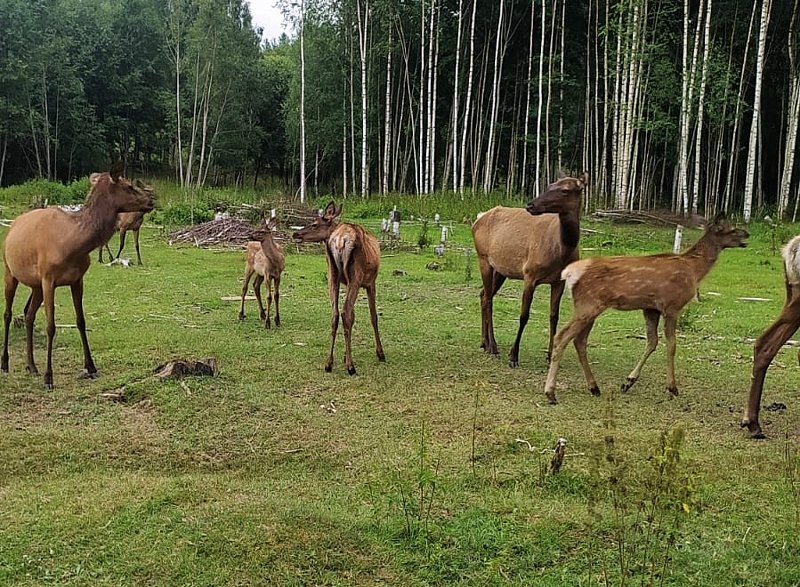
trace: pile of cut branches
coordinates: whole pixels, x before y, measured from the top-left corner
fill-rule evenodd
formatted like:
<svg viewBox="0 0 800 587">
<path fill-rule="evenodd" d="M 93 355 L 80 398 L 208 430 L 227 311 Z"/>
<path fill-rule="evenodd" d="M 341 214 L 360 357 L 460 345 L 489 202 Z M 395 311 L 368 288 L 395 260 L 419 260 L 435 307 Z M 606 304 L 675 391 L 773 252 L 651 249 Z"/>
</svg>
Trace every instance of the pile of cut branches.
<svg viewBox="0 0 800 587">
<path fill-rule="evenodd" d="M 257 231 L 253 226 L 246 222 L 235 218 L 226 218 L 217 220 L 213 220 L 174 231 L 168 235 L 168 241 L 170 245 L 181 242 L 188 242 L 198 247 L 225 246 L 231 246 L 238 247 L 242 246 L 252 239 Z"/>
</svg>

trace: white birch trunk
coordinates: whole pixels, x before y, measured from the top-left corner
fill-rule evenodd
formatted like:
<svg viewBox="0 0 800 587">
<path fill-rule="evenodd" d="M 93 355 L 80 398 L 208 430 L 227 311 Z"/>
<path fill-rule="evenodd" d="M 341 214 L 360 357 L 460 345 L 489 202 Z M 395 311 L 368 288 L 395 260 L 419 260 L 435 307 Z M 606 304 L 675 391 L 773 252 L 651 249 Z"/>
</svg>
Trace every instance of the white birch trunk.
<svg viewBox="0 0 800 587">
<path fill-rule="evenodd" d="M 383 161 L 382 184 L 382 192 L 385 196 L 389 190 L 389 182 L 391 153 L 392 121 L 392 95 L 391 91 L 392 71 L 392 37 L 393 29 L 390 25 L 389 30 L 386 84 L 385 103 L 384 126 L 384 144 Z"/>
<path fill-rule="evenodd" d="M 796 47 L 795 35 L 798 10 L 798 2 L 794 2 L 788 36 L 788 52 L 790 67 L 790 91 L 789 102 L 787 106 L 786 123 L 787 133 L 784 151 L 784 164 L 781 179 L 779 198 L 778 217 L 782 219 L 788 206 L 791 186 L 798 129 L 798 119 L 800 119 L 800 74 L 795 53 Z"/>
<path fill-rule="evenodd" d="M 757 144 L 760 127 L 760 107 L 765 46 L 771 6 L 771 0 L 764 0 L 762 6 L 761 20 L 757 53 L 755 86 L 752 121 L 749 138 L 748 157 L 743 210 L 743 218 L 746 223 L 750 221 L 752 210 L 752 206 L 756 165 L 756 160 L 759 155 L 757 151 Z"/>
<path fill-rule="evenodd" d="M 704 117 L 705 98 L 707 75 L 707 67 L 710 44 L 710 25 L 712 13 L 712 0 L 707 0 L 705 16 L 705 28 L 703 41 L 704 43 L 699 95 L 698 100 L 698 104 L 697 127 L 695 141 L 695 150 L 692 193 L 692 213 L 696 214 L 698 210 L 702 141 Z M 711 171 L 706 164 L 706 170 L 708 174 Z"/>
<path fill-rule="evenodd" d="M 300 100 L 300 200 L 301 204 L 305 203 L 306 189 L 306 152 L 305 119 L 305 53 L 304 40 L 305 18 L 305 0 L 301 0 L 300 5 L 300 29 L 299 33 L 300 41 L 301 87 Z"/>
<path fill-rule="evenodd" d="M 541 183 L 541 174 L 540 170 L 541 156 L 541 135 L 542 117 L 543 95 L 543 72 L 544 56 L 546 29 L 546 5 L 545 0 L 542 0 L 541 31 L 541 36 L 539 58 L 538 85 L 537 126 L 536 127 L 536 156 L 534 182 L 534 194 L 539 194 Z"/>
<path fill-rule="evenodd" d="M 526 102 L 523 127 L 523 142 L 522 169 L 521 190 L 525 192 L 527 185 L 528 146 L 531 102 L 532 64 L 535 21 L 535 0 L 531 0 L 531 13 L 529 39 L 526 87 Z"/>
<path fill-rule="evenodd" d="M 466 151 L 468 136 L 468 131 L 472 106 L 472 99 L 474 68 L 475 27 L 477 7 L 478 0 L 473 0 L 473 4 L 470 31 L 470 49 L 469 64 L 467 78 L 467 92 L 465 101 L 464 116 L 461 139 L 459 183 L 459 192 L 463 201 L 464 196 Z"/>
<path fill-rule="evenodd" d="M 458 7 L 458 24 L 455 63 L 453 103 L 452 128 L 452 189 L 455 194 L 458 188 L 458 166 L 459 160 L 458 156 L 459 140 L 458 128 L 459 120 L 459 100 L 460 62 L 462 31 L 463 7 L 463 0 L 459 0 Z"/>
<path fill-rule="evenodd" d="M 366 198 L 368 173 L 367 164 L 367 77 L 367 51 L 369 8 L 368 0 L 365 0 L 363 20 L 361 14 L 360 1 L 358 8 L 359 30 L 359 45 L 361 74 L 362 132 L 361 173 L 361 194 L 362 198 Z"/>
</svg>

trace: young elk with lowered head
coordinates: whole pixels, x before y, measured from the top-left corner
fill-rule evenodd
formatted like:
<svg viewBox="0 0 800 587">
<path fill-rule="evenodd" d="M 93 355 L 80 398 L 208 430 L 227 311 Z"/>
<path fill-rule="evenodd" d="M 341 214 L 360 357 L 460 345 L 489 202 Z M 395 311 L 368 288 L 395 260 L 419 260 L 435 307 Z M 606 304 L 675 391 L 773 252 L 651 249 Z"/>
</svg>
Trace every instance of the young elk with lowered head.
<svg viewBox="0 0 800 587">
<path fill-rule="evenodd" d="M 280 327 L 279 296 L 279 289 L 281 277 L 285 264 L 284 252 L 280 244 L 276 243 L 273 238 L 273 234 L 277 227 L 277 218 L 271 218 L 266 224 L 266 230 L 261 241 L 251 241 L 247 243 L 245 271 L 244 275 L 239 320 L 244 320 L 245 316 L 244 310 L 245 298 L 251 277 L 255 274 L 253 287 L 260 311 L 260 317 L 264 322 L 265 328 L 270 328 L 270 309 L 274 298 L 275 316 L 274 322 L 276 327 Z M 267 307 L 265 311 L 261 295 L 261 284 L 266 283 L 267 301 Z"/>
<path fill-rule="evenodd" d="M 363 287 L 366 291 L 376 347 L 376 353 L 379 361 L 386 361 L 379 334 L 376 304 L 376 282 L 380 261 L 380 250 L 378 240 L 360 225 L 338 222 L 343 207 L 337 207 L 334 202 L 330 202 L 321 216 L 308 226 L 294 233 L 292 238 L 297 242 L 324 242 L 328 273 L 329 293 L 332 311 L 331 316 L 331 339 L 330 352 L 325 365 L 325 372 L 332 372 L 333 355 L 339 320 L 339 292 L 341 283 L 345 285 L 346 293 L 344 307 L 341 313 L 344 328 L 345 344 L 345 367 L 351 376 L 357 372 L 353 363 L 351 349 L 351 338 L 354 319 L 354 307 L 359 291 Z"/>
<path fill-rule="evenodd" d="M 787 243 L 782 252 L 784 263 L 786 301 L 776 320 L 760 335 L 755 344 L 751 383 L 745 414 L 740 426 L 748 428 L 753 438 L 765 438 L 759 420 L 761 399 L 767 370 L 779 350 L 800 327 L 800 236 L 796 236 Z"/>
<path fill-rule="evenodd" d="M 530 308 L 536 287 L 542 283 L 550 285 L 550 332 L 547 357 L 549 361 L 553 348 L 553 338 L 557 329 L 560 301 L 565 287 L 560 273 L 569 263 L 579 258 L 578 244 L 580 233 L 581 195 L 589 179 L 585 172 L 580 178 L 562 177 L 548 187 L 542 195 L 528 204 L 527 209 L 498 206 L 481 215 L 473 225 L 472 230 L 483 286 L 481 293 L 481 348 L 495 357 L 499 355 L 493 327 L 493 298 L 506 279 L 521 279 L 524 283 L 518 331 L 509 355 L 509 367 L 519 366 L 519 350 L 522 334 L 529 319 Z"/>
<path fill-rule="evenodd" d="M 553 354 L 545 386 L 545 393 L 551 403 L 557 403 L 555 392 L 556 378 L 563 353 L 568 343 L 573 340 L 590 392 L 599 396 L 600 391 L 591 371 L 586 350 L 588 337 L 597 317 L 610 307 L 620 310 L 642 310 L 646 324 L 647 344 L 644 354 L 620 388 L 626 393 L 636 382 L 647 359 L 657 346 L 659 319 L 664 317 L 664 332 L 667 342 L 667 389 L 673 396 L 678 394 L 674 367 L 677 320 L 682 309 L 695 295 L 699 283 L 711 269 L 723 248 L 746 247 L 747 232 L 730 226 L 724 222 L 724 216 L 719 215 L 693 247 L 681 254 L 661 254 L 645 256 L 591 258 L 572 263 L 561 273 L 573 297 L 574 311 L 571 321 L 556 335 Z"/>
<path fill-rule="evenodd" d="M 154 204 L 152 191 L 138 187 L 112 170 L 112 173 L 95 173 L 90 176 L 91 187 L 83 209 L 75 214 L 56 208 L 36 209 L 19 216 L 13 223 L 6 236 L 4 249 L 5 283 L 4 342 L 0 370 L 7 372 L 9 368 L 8 344 L 13 302 L 17 288 L 20 283 L 31 288 L 31 294 L 25 307 L 27 355 L 27 369 L 32 374 L 38 374 L 33 355 L 33 336 L 34 320 L 40 306 L 44 303 L 47 321 L 47 365 L 43 380 L 48 389 L 53 388 L 52 353 L 55 330 L 55 287 L 70 286 L 76 315 L 76 324 L 81 338 L 84 354 L 84 366 L 83 377 L 92 378 L 98 376 L 88 344 L 83 306 L 83 277 L 90 264 L 90 253 L 99 246 L 107 242 L 114 231 L 118 214 L 122 212 L 152 211 Z"/>
</svg>

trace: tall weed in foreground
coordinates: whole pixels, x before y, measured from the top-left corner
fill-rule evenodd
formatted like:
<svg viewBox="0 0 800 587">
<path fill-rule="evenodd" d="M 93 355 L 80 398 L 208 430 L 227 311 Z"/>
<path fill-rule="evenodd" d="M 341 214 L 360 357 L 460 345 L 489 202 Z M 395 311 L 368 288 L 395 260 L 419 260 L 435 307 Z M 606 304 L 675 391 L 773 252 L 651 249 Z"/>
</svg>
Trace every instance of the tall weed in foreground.
<svg viewBox="0 0 800 587">
<path fill-rule="evenodd" d="M 644 463 L 634 461 L 627 457 L 618 443 L 615 431 L 614 398 L 612 393 L 607 402 L 603 436 L 593 447 L 590 469 L 592 481 L 589 499 L 590 526 L 589 573 L 604 585 L 662 585 L 669 575 L 673 552 L 679 537 L 683 520 L 691 513 L 692 486 L 681 462 L 681 450 L 685 437 L 685 430 L 681 426 L 662 432 L 651 454 Z"/>
<path fill-rule="evenodd" d="M 791 441 L 787 433 L 785 440 L 784 447 L 784 477 L 787 487 L 793 508 L 792 529 L 792 534 L 796 540 L 800 533 L 800 450 Z"/>
</svg>

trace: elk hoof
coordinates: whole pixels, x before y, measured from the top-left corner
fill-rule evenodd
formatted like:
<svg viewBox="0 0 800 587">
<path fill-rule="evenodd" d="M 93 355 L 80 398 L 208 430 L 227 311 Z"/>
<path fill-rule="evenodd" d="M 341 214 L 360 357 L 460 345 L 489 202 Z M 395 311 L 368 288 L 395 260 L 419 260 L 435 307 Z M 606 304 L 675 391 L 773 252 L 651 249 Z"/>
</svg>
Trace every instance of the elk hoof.
<svg viewBox="0 0 800 587">
<path fill-rule="evenodd" d="M 601 391 L 597 385 L 593 385 L 589 390 L 590 394 L 593 396 L 598 397 L 601 395 Z"/>
<path fill-rule="evenodd" d="M 671 386 L 667 388 L 667 390 L 672 396 L 677 397 L 679 394 L 678 390 L 676 386 Z"/>
<path fill-rule="evenodd" d="M 245 318 L 245 314 L 242 312 L 240 312 L 238 317 L 239 321 L 243 321 Z"/>
<path fill-rule="evenodd" d="M 356 370 L 354 366 L 352 366 L 346 369 L 349 375 L 356 375 Z"/>
<path fill-rule="evenodd" d="M 264 324 L 265 324 L 265 329 L 271 329 L 271 324 L 269 320 L 266 320 Z"/>
<path fill-rule="evenodd" d="M 28 365 L 27 368 L 28 373 L 33 376 L 38 376 L 39 374 L 38 368 L 34 365 Z"/>
<path fill-rule="evenodd" d="M 264 321 L 268 318 L 267 317 L 265 312 L 261 312 L 260 314 L 260 318 L 263 322 Z"/>
<path fill-rule="evenodd" d="M 746 418 L 741 421 L 740 426 L 743 428 L 747 428 L 750 433 L 752 439 L 765 439 L 766 437 L 762 430 L 758 421 L 753 422 Z"/>
<path fill-rule="evenodd" d="M 517 359 L 509 359 L 508 366 L 511 368 L 515 368 L 519 367 L 519 360 Z"/>
<path fill-rule="evenodd" d="M 379 362 L 385 362 L 386 360 L 384 353 L 382 351 L 377 353 L 377 357 Z"/>
<path fill-rule="evenodd" d="M 325 372 L 330 373 L 332 372 L 332 365 L 328 364 L 326 364 L 324 368 Z"/>
<path fill-rule="evenodd" d="M 546 392 L 546 396 L 550 405 L 554 405 L 558 404 L 558 402 L 556 398 L 555 393 L 551 392 Z"/>
<path fill-rule="evenodd" d="M 627 377 L 625 382 L 621 385 L 621 392 L 623 393 L 627 393 L 630 389 L 636 382 L 638 380 L 637 378 Z"/>
<path fill-rule="evenodd" d="M 8 362 L 6 359 L 0 366 L 0 372 L 7 373 L 9 372 L 9 367 Z"/>
<path fill-rule="evenodd" d="M 274 322 L 276 328 L 281 326 L 281 322 L 279 316 L 276 315 Z"/>
<path fill-rule="evenodd" d="M 79 375 L 79 379 L 96 379 L 99 377 L 99 373 L 95 370 L 96 371 L 90 371 L 86 369 L 83 369 Z"/>
</svg>

